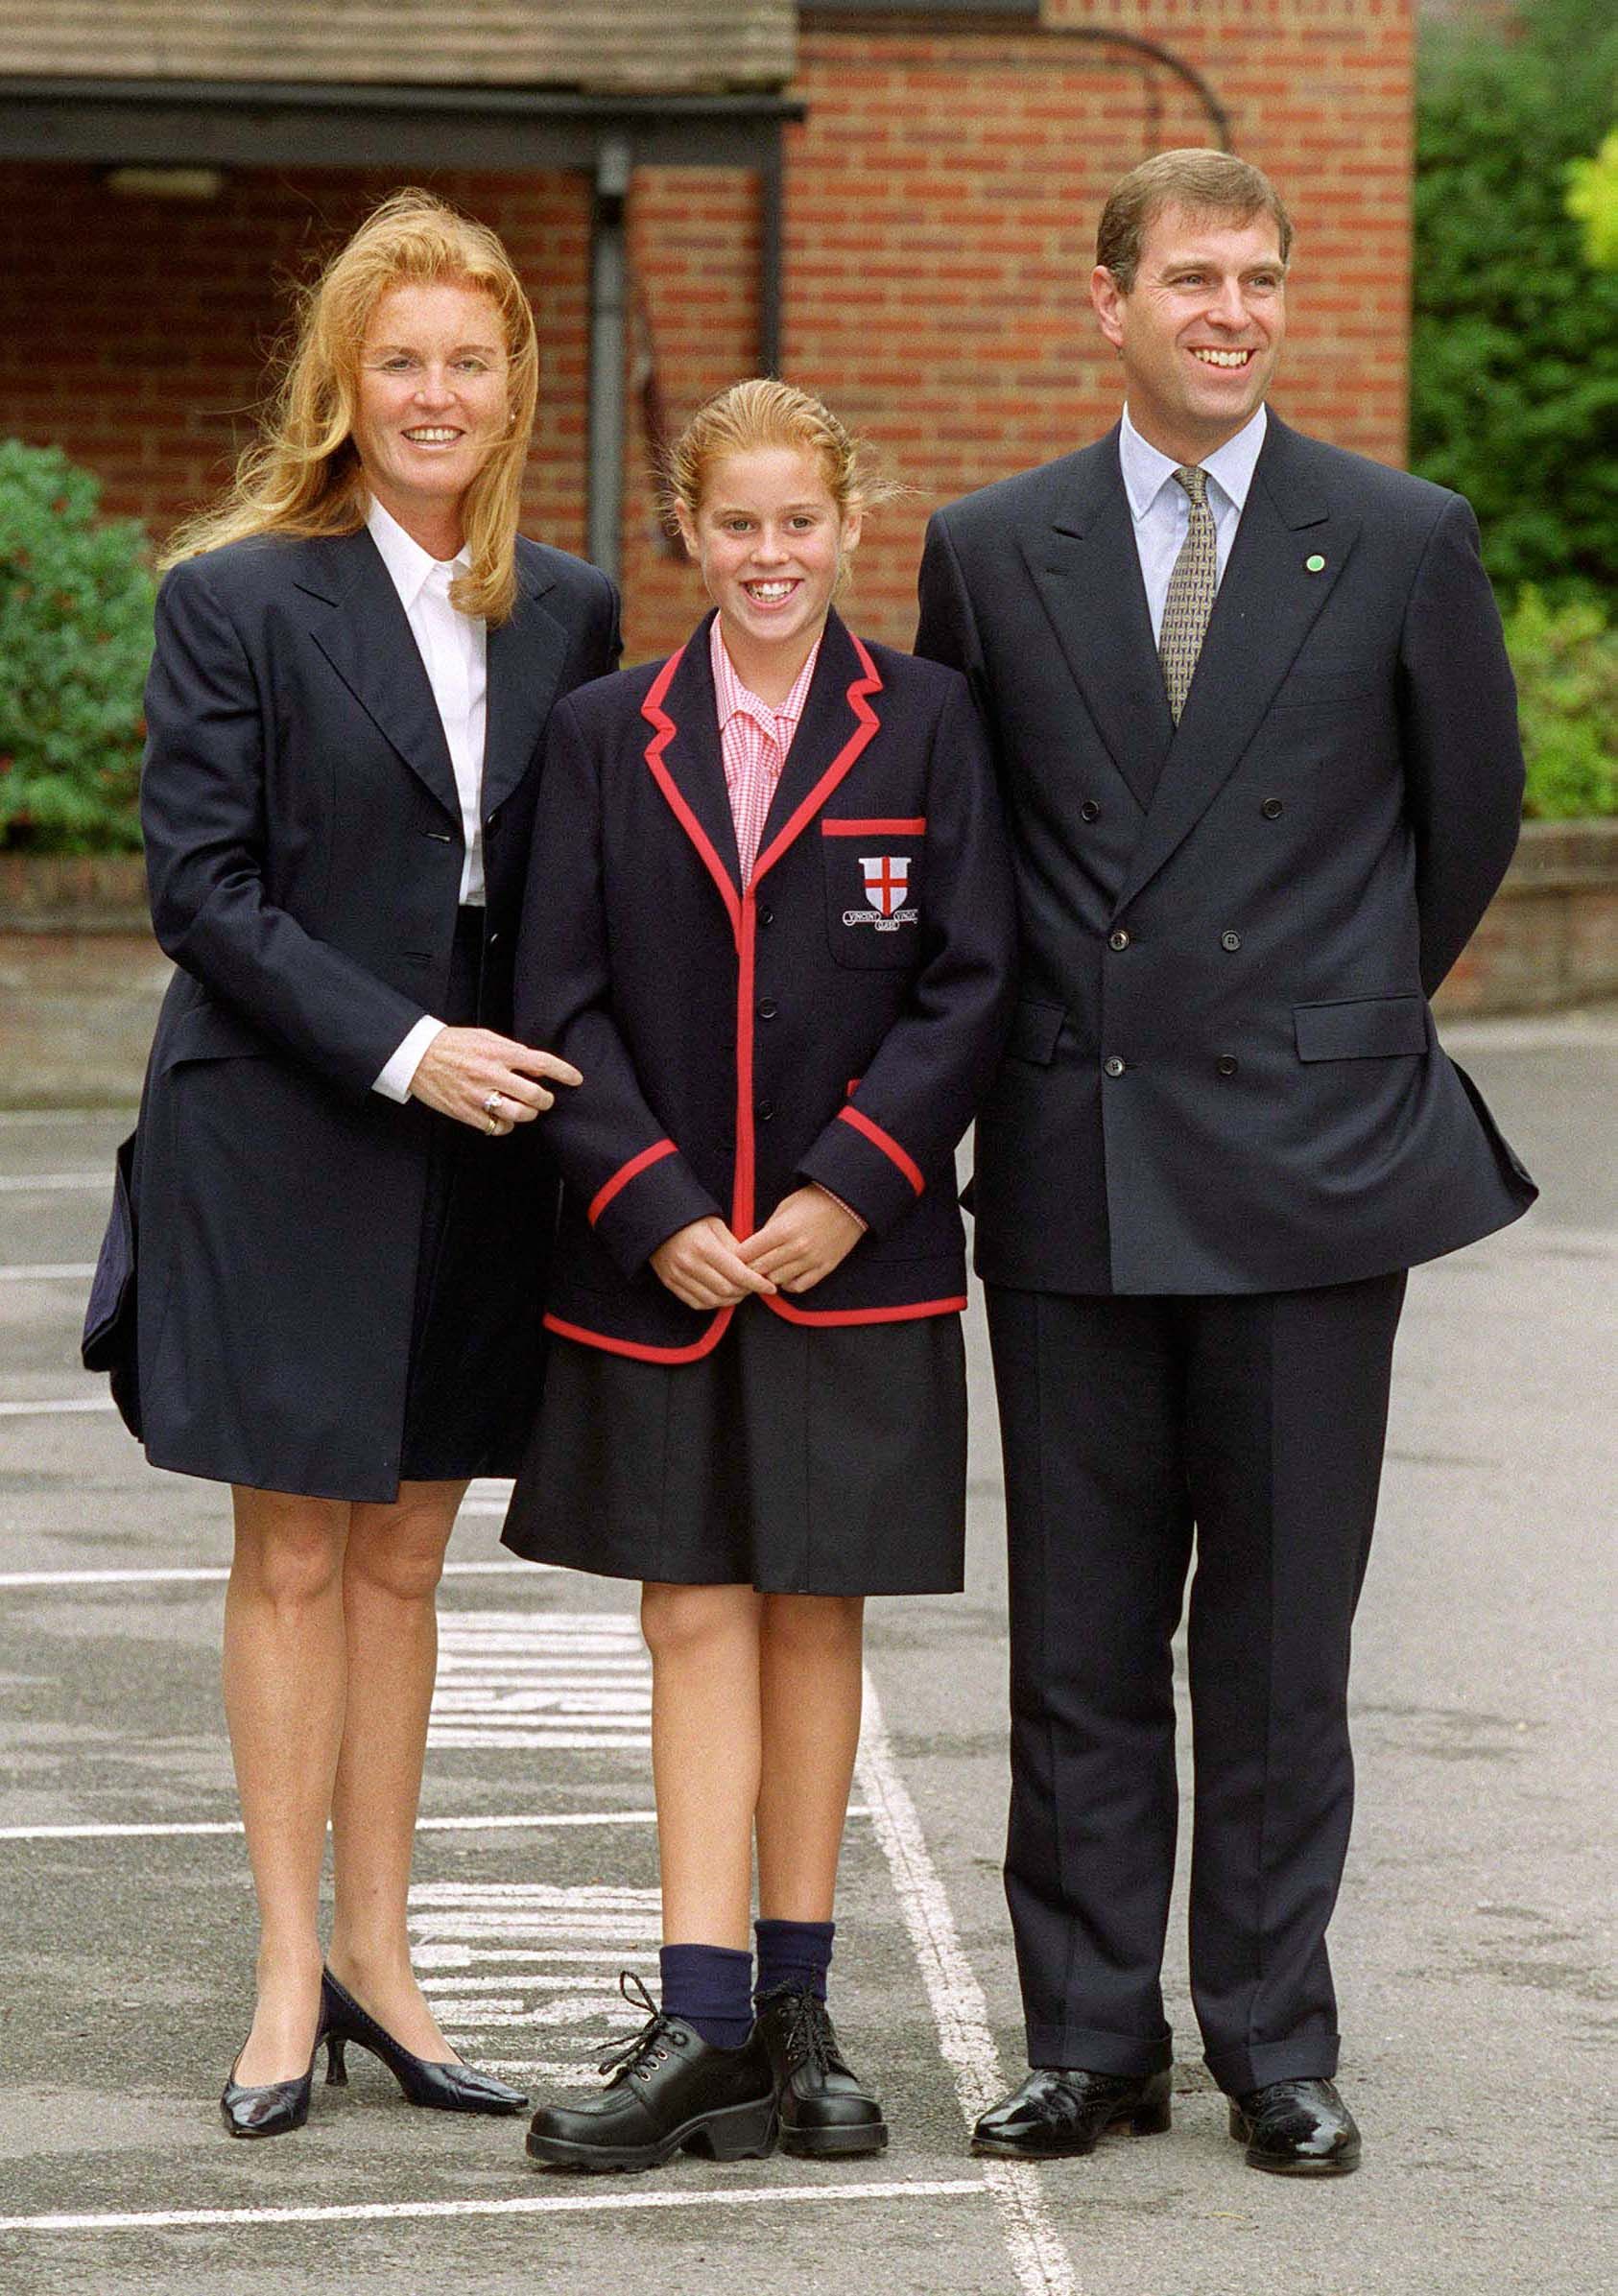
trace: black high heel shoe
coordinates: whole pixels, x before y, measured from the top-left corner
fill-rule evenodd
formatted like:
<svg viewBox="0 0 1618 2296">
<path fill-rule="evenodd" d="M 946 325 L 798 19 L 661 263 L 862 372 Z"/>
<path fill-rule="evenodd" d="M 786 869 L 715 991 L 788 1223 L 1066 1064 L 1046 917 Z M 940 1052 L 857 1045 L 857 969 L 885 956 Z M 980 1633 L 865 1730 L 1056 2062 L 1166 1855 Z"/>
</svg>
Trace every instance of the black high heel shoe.
<svg viewBox="0 0 1618 2296">
<path fill-rule="evenodd" d="M 346 2085 L 345 2047 L 350 2041 L 371 2052 L 389 2069 L 410 2104 L 433 2109 L 492 2115 L 511 2115 L 527 2108 L 528 2095 L 462 2061 L 435 2062 L 419 2058 L 392 2037 L 327 1970 L 322 1973 L 322 2034 L 327 2046 L 327 2085 Z"/>
<path fill-rule="evenodd" d="M 263 2139 L 292 2132 L 303 2126 L 308 2118 L 316 2060 L 329 2024 L 324 1992 L 308 2069 L 301 2075 L 280 2082 L 257 2086 L 242 2086 L 235 2081 L 236 2059 L 220 2098 L 221 2114 L 228 2135 L 243 2139 Z"/>
</svg>

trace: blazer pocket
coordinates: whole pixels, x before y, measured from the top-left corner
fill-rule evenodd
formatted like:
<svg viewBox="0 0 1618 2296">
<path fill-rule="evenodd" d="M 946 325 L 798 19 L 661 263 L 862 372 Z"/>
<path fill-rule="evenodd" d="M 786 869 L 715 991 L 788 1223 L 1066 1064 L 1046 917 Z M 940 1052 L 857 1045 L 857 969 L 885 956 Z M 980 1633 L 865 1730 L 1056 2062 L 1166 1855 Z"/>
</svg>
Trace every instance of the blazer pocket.
<svg viewBox="0 0 1618 2296">
<path fill-rule="evenodd" d="M 1022 1001 L 1017 1005 L 1006 1047 L 1007 1056 L 1044 1066 L 1051 1064 L 1066 1015 L 1065 1008 L 1032 1001 Z"/>
<path fill-rule="evenodd" d="M 1323 1002 L 1294 1006 L 1294 1021 L 1297 1056 L 1304 1062 L 1386 1057 L 1425 1053 L 1429 1043 L 1427 1006 L 1420 994 L 1410 994 Z"/>
<path fill-rule="evenodd" d="M 919 817 L 823 818 L 821 822 L 827 930 L 833 958 L 839 964 L 855 969 L 902 969 L 917 963 L 920 953 L 926 819 Z"/>
</svg>

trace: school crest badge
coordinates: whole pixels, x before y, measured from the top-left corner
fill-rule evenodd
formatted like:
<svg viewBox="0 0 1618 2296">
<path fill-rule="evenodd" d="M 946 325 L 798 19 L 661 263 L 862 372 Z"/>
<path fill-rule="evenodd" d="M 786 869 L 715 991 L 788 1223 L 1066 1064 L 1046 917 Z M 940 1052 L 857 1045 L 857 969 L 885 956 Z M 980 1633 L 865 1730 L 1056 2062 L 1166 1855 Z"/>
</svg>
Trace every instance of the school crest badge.
<svg viewBox="0 0 1618 2296">
<path fill-rule="evenodd" d="M 864 888 L 867 899 L 881 920 L 891 920 L 905 903 L 909 888 L 910 856 L 861 856 Z"/>
</svg>

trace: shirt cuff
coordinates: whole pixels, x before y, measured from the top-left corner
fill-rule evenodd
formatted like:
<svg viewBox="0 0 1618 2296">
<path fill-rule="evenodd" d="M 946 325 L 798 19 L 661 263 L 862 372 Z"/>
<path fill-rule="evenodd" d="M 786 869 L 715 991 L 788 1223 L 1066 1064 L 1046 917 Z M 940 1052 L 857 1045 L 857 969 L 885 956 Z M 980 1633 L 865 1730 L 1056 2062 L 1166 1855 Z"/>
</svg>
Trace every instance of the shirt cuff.
<svg viewBox="0 0 1618 2296">
<path fill-rule="evenodd" d="M 402 1103 L 408 1101 L 415 1076 L 425 1052 L 446 1026 L 430 1015 L 423 1015 L 414 1026 L 374 1080 L 372 1089 L 392 1101 Z"/>
</svg>

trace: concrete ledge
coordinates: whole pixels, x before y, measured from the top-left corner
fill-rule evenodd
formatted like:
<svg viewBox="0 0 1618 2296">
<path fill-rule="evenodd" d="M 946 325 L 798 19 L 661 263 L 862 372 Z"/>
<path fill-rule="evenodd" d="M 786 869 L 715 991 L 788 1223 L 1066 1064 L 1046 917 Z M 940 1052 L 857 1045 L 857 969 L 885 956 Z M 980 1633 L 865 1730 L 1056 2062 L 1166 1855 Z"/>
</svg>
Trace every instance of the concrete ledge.
<svg viewBox="0 0 1618 2296">
<path fill-rule="evenodd" d="M 140 855 L 47 858 L 0 856 L 0 1107 L 89 1106 L 131 1102 L 137 1099 L 156 1012 L 172 968 L 154 943 L 146 918 L 144 871 Z M 1443 1018 L 1528 1013 L 1618 998 L 1618 819 L 1569 823 L 1528 823 L 1509 877 L 1436 1006 Z"/>
</svg>

